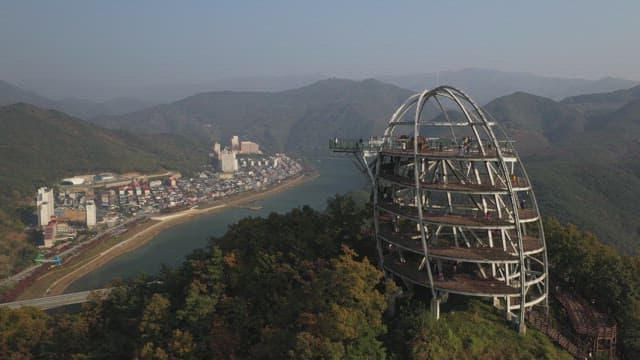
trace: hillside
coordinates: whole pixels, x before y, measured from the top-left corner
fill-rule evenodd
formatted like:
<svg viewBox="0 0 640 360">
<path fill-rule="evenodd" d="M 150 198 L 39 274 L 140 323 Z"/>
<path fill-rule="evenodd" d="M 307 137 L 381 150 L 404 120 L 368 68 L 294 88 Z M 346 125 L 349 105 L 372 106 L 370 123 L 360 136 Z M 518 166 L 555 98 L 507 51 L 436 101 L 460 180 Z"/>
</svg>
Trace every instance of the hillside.
<svg viewBox="0 0 640 360">
<path fill-rule="evenodd" d="M 52 184 L 66 176 L 103 171 L 123 172 L 132 171 L 150 172 L 165 169 L 188 171 L 195 169 L 206 162 L 206 150 L 193 141 L 178 135 L 159 134 L 155 135 L 135 135 L 122 131 L 112 131 L 103 129 L 84 121 L 54 110 L 46 110 L 24 103 L 0 107 L 0 195 L 0 274 L 4 274 L 20 261 L 19 255 L 32 246 L 22 234 L 24 217 L 29 217 L 32 205 L 31 200 L 37 187 Z"/>
<path fill-rule="evenodd" d="M 618 110 L 631 102 L 640 99 L 640 86 L 636 86 L 629 89 L 624 89 L 611 92 L 589 94 L 570 97 L 564 99 L 560 102 L 567 104 L 588 115 L 593 116 L 601 115 Z"/>
<path fill-rule="evenodd" d="M 181 136 L 138 136 L 119 131 L 109 131 L 54 110 L 46 110 L 27 104 L 16 104 L 0 108 L 0 122 L 3 130 L 0 134 L 0 166 L 3 170 L 0 183 L 3 189 L 12 188 L 32 188 L 72 174 L 96 171 L 109 171 L 120 172 L 132 170 L 143 171 L 150 171 L 169 168 L 187 170 L 201 164 L 206 160 L 206 154 L 198 147 Z M 188 147 L 193 145 L 193 153 Z"/>
<path fill-rule="evenodd" d="M 496 99 L 484 107 L 505 129 L 517 143 L 519 152 L 523 155 L 546 153 L 552 151 L 551 147 L 564 144 L 571 138 L 583 132 L 587 120 L 581 113 L 567 106 L 547 98 L 521 92 L 516 93 Z"/>
<path fill-rule="evenodd" d="M 116 98 L 102 102 L 95 102 L 90 100 L 73 98 L 66 98 L 59 100 L 53 100 L 34 92 L 24 90 L 16 85 L 0 80 L 0 106 L 8 105 L 18 103 L 29 103 L 41 107 L 59 110 L 71 115 L 87 119 L 102 115 L 115 115 L 135 111 L 149 106 L 148 103 L 132 98 Z"/>
<path fill-rule="evenodd" d="M 494 100 L 484 107 L 503 126 L 512 138 L 516 140 L 516 145 L 533 180 L 541 209 L 545 215 L 554 216 L 566 222 L 571 222 L 598 235 L 603 241 L 624 252 L 637 253 L 640 248 L 640 221 L 636 215 L 640 212 L 640 195 L 635 189 L 640 188 L 640 168 L 635 160 L 640 150 L 640 101 L 632 102 L 618 110 L 597 117 L 586 115 L 564 101 L 560 102 L 520 92 Z"/>
<path fill-rule="evenodd" d="M 32 104 L 43 107 L 51 107 L 54 105 L 54 101 L 33 92 L 26 91 L 17 86 L 7 82 L 0 80 L 0 106 L 23 102 Z"/>
<path fill-rule="evenodd" d="M 417 91 L 446 84 L 458 87 L 471 95 L 479 104 L 485 104 L 496 98 L 520 91 L 557 100 L 576 95 L 604 92 L 628 88 L 639 84 L 635 81 L 608 77 L 596 80 L 551 77 L 522 72 L 511 72 L 477 68 L 468 68 L 463 70 L 394 76 L 381 76 L 375 77 L 381 80 L 401 87 Z"/>
<path fill-rule="evenodd" d="M 516 146 L 532 179 L 538 200 L 543 214 L 556 217 L 565 222 L 570 222 L 596 234 L 606 243 L 625 253 L 639 253 L 640 246 L 640 194 L 636 189 L 640 188 L 640 166 L 636 160 L 640 150 L 640 100 L 634 100 L 633 95 L 638 88 L 597 95 L 592 98 L 627 100 L 618 110 L 601 113 L 597 116 L 584 113 L 565 100 L 560 102 L 537 96 L 520 92 L 496 99 L 484 107 L 505 129 L 516 142 Z"/>
<path fill-rule="evenodd" d="M 362 228 L 369 222 L 370 210 L 356 206 L 351 199 L 339 197 L 329 200 L 326 212 L 320 213 L 308 207 L 296 208 L 285 214 L 273 213 L 263 218 L 246 218 L 231 226 L 224 236 L 211 239 L 210 246 L 193 252 L 175 269 L 165 268 L 156 278 L 142 277 L 124 286 L 117 286 L 106 300 L 89 302 L 77 315 L 47 314 L 32 308 L 15 310 L 0 308 L 0 350 L 12 358 L 42 358 L 46 354 L 68 354 L 70 358 L 146 359 L 406 359 L 474 358 L 479 359 L 522 358 L 570 359 L 569 355 L 553 345 L 547 337 L 532 329 L 524 336 L 519 335 L 502 316 L 485 302 L 459 297 L 458 301 L 448 300 L 441 319 L 436 321 L 428 309 L 428 297 L 417 294 L 407 305 L 398 304 L 396 313 L 387 311 L 398 286 L 375 266 L 369 254 L 375 252 L 373 241 L 363 235 Z"/>
<path fill-rule="evenodd" d="M 233 134 L 257 142 L 268 151 L 284 151 L 311 154 L 325 153 L 327 139 L 338 136 L 358 138 L 376 134 L 382 131 L 390 115 L 390 110 L 396 107 L 409 96 L 412 92 L 374 80 L 357 81 L 328 79 L 301 88 L 279 92 L 211 92 L 195 95 L 170 104 L 156 106 L 145 110 L 119 116 L 103 117 L 94 120 L 98 124 L 111 128 L 120 128 L 143 133 L 167 132 L 185 135 L 207 144 L 213 139 L 226 143 Z"/>
</svg>

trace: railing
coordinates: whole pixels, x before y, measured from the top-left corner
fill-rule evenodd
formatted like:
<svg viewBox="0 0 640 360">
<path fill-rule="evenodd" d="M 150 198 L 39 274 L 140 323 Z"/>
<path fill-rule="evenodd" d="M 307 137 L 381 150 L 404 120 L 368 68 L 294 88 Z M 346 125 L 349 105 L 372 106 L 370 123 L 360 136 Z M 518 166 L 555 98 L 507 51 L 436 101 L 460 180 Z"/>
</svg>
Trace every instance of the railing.
<svg viewBox="0 0 640 360">
<path fill-rule="evenodd" d="M 535 328 L 545 333 L 546 335 L 576 358 L 580 359 L 584 358 L 588 353 L 589 345 L 585 343 L 571 332 L 551 323 L 546 316 L 534 310 L 527 312 L 526 320 Z"/>
<path fill-rule="evenodd" d="M 344 139 L 334 138 L 329 140 L 329 150 L 336 152 L 345 152 L 378 151 L 382 149 L 390 150 L 405 151 L 412 154 L 414 147 L 414 137 L 410 136 L 396 136 L 384 138 L 373 137 L 368 139 Z M 418 142 L 418 146 L 419 152 L 429 152 L 458 153 L 461 155 L 477 155 L 481 154 L 479 143 L 475 142 L 465 145 L 460 141 L 452 139 L 442 138 L 433 138 L 419 137 Z M 513 141 L 509 140 L 499 141 L 498 144 L 502 152 L 509 155 L 514 154 L 513 145 Z M 491 141 L 482 139 L 482 143 L 486 154 L 491 155 L 496 155 L 495 148 Z"/>
<path fill-rule="evenodd" d="M 383 139 L 373 138 L 367 140 L 361 139 L 344 139 L 334 138 L 329 141 L 329 150 L 336 152 L 350 152 L 373 151 L 379 151 L 383 143 Z"/>
<path fill-rule="evenodd" d="M 458 153 L 461 155 L 477 155 L 481 153 L 479 144 L 475 141 L 464 145 L 462 140 L 457 140 L 445 138 L 436 138 L 418 137 L 418 151 L 422 153 L 427 152 L 439 152 Z M 383 147 L 387 150 L 395 150 L 413 152 L 414 146 L 414 136 L 398 136 L 385 139 Z M 509 140 L 497 141 L 501 151 L 506 154 L 514 154 L 513 141 Z M 496 152 L 492 142 L 487 139 L 483 139 L 482 142 L 486 154 L 496 155 Z"/>
</svg>

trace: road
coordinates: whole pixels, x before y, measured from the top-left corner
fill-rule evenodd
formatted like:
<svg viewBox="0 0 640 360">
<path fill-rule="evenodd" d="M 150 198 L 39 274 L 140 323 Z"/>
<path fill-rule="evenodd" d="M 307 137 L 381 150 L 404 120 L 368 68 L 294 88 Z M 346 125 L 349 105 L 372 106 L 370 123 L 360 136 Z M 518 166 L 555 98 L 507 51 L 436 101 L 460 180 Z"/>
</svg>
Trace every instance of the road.
<svg viewBox="0 0 640 360">
<path fill-rule="evenodd" d="M 1 303 L 0 307 L 16 308 L 28 306 L 35 307 L 44 310 L 55 308 L 63 306 L 88 302 L 89 295 L 95 292 L 101 297 L 103 298 L 107 296 L 111 290 L 111 288 L 103 288 L 94 290 L 71 293 L 34 299 L 24 300 L 5 303 Z"/>
<path fill-rule="evenodd" d="M 56 255 L 65 261 L 69 258 L 79 253 L 84 245 L 88 244 L 100 238 L 105 235 L 117 235 L 125 231 L 127 225 L 135 221 L 141 220 L 142 216 L 138 216 L 127 221 L 103 232 L 99 233 L 94 236 L 80 242 Z M 23 280 L 29 276 L 35 271 L 43 265 L 40 264 L 38 265 L 34 265 L 18 273 L 6 278 L 0 280 L 0 287 L 14 283 L 17 283 Z"/>
</svg>

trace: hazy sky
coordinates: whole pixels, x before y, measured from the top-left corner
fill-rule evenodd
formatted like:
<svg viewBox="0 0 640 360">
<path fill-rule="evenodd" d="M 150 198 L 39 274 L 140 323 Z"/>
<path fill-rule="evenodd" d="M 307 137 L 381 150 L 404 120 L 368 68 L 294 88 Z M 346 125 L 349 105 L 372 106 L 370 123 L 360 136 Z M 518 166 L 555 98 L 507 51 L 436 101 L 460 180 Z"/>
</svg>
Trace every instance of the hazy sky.
<svg viewBox="0 0 640 360">
<path fill-rule="evenodd" d="M 209 81 L 225 77 L 322 73 L 329 76 L 361 78 L 384 74 L 403 74 L 479 67 L 510 71 L 524 71 L 553 76 L 594 78 L 614 76 L 640 80 L 640 1 L 414 1 L 243 1 L 63 1 L 0 0 L 0 79 L 19 83 L 35 79 L 49 79 L 61 83 L 100 83 L 106 86 L 131 86 Z"/>
</svg>

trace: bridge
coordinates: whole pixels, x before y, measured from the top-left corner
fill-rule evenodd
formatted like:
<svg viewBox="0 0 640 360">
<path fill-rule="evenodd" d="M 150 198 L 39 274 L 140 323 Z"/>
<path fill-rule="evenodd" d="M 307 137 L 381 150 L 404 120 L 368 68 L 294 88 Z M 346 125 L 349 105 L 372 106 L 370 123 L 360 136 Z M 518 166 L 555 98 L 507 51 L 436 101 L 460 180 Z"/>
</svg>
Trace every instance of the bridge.
<svg viewBox="0 0 640 360">
<path fill-rule="evenodd" d="M 64 306 L 88 302 L 91 294 L 96 294 L 102 298 L 106 297 L 110 292 L 112 288 L 102 288 L 93 290 L 70 293 L 33 299 L 23 300 L 5 303 L 1 303 L 0 307 L 15 308 L 29 306 L 38 308 L 42 310 L 46 310 Z"/>
</svg>

